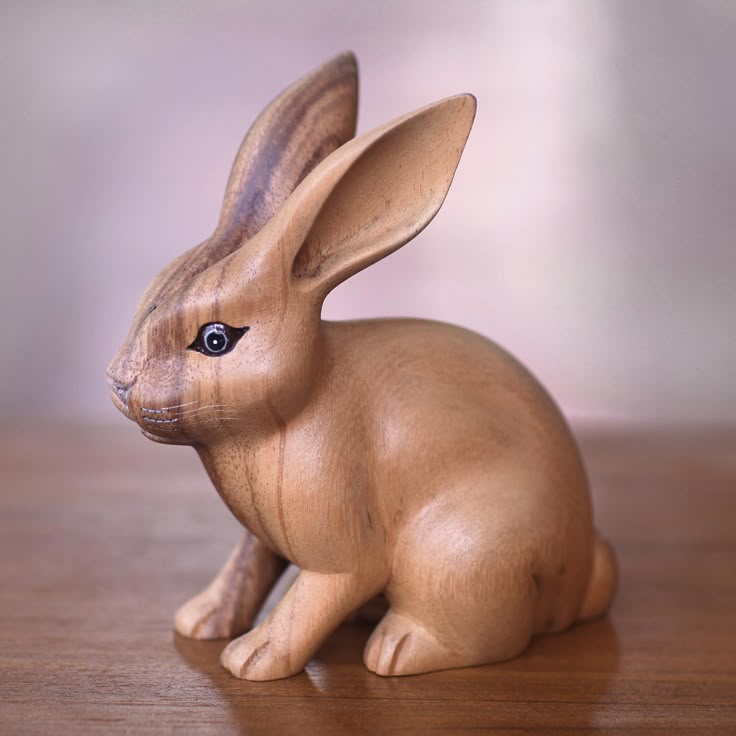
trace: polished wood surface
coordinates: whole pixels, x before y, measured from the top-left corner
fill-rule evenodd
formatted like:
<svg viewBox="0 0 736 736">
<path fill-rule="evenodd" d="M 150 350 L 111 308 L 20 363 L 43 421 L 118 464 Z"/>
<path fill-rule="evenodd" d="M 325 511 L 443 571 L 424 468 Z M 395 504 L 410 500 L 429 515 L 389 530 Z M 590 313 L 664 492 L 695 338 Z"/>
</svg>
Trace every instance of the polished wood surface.
<svg viewBox="0 0 736 736">
<path fill-rule="evenodd" d="M 205 584 L 238 538 L 240 531 L 212 489 L 192 450 L 158 447 L 143 440 L 130 426 L 110 428 L 11 424 L 0 430 L 0 466 L 4 485 L 0 499 L 0 734 L 200 733 L 205 734 L 477 733 L 497 728 L 500 733 L 559 733 L 603 729 L 610 733 L 736 734 L 736 430 L 664 431 L 615 429 L 578 431 L 593 484 L 596 517 L 618 549 L 622 581 L 609 618 L 576 626 L 564 634 L 537 638 L 523 655 L 507 663 L 403 678 L 382 678 L 367 672 L 360 657 L 371 627 L 352 623 L 339 628 L 302 674 L 281 681 L 254 683 L 233 679 L 218 663 L 225 642 L 198 642 L 172 633 L 171 611 Z"/>
</svg>

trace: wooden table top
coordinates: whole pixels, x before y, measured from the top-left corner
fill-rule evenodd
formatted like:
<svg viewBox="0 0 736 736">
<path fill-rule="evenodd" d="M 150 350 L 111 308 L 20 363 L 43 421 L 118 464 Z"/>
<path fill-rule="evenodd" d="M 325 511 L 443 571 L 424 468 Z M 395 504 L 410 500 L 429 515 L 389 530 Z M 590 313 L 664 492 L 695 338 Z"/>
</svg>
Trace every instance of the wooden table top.
<svg viewBox="0 0 736 736">
<path fill-rule="evenodd" d="M 381 678 L 365 671 L 360 656 L 370 628 L 355 623 L 341 627 L 300 676 L 269 683 L 240 682 L 219 669 L 218 658 L 224 642 L 190 642 L 172 634 L 172 618 L 178 605 L 206 584 L 235 544 L 239 532 L 189 448 L 158 447 L 139 436 L 133 426 L 6 425 L 0 429 L 0 591 L 0 734 L 125 734 L 184 733 L 210 734 L 479 733 L 561 733 L 603 729 L 610 733 L 736 734 L 736 429 L 679 431 L 603 429 L 578 433 L 593 482 L 597 525 L 618 549 L 622 582 L 610 618 L 575 627 L 567 633 L 536 639 L 524 655 L 504 664 L 404 678 Z"/>
</svg>

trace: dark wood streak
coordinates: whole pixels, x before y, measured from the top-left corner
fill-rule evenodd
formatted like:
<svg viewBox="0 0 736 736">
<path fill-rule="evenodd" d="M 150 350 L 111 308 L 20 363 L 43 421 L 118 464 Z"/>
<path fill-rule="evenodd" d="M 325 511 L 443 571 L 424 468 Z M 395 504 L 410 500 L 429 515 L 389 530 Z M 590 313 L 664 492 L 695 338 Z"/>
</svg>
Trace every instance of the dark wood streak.
<svg viewBox="0 0 736 736">
<path fill-rule="evenodd" d="M 540 574 L 534 573 L 530 576 L 532 581 L 536 592 L 540 592 L 542 582 Z"/>
<path fill-rule="evenodd" d="M 235 508 L 228 500 L 228 494 L 224 492 L 223 483 L 221 478 L 216 469 L 217 464 L 211 454 L 210 450 L 204 446 L 196 446 L 195 448 L 205 469 L 213 485 L 230 512 L 253 534 L 259 537 L 264 544 L 275 551 L 277 549 L 264 524 L 260 510 L 257 504 L 256 497 L 253 491 L 253 485 L 248 477 L 247 480 L 248 484 L 248 495 L 251 499 L 256 518 L 259 528 L 257 531 L 250 528 L 237 512 Z"/>
<path fill-rule="evenodd" d="M 287 312 L 290 293 L 289 282 L 289 277 L 288 254 L 283 246 L 283 243 L 279 243 L 279 250 L 281 265 L 279 276 L 279 307 L 276 313 L 276 324 L 274 332 L 273 348 L 277 349 Z"/>
<path fill-rule="evenodd" d="M 267 399 L 267 404 L 270 411 L 277 426 L 279 434 L 279 453 L 277 469 L 276 490 L 276 500 L 278 516 L 283 538 L 287 549 L 289 559 L 293 562 L 295 561 L 294 553 L 288 533 L 284 510 L 283 497 L 283 480 L 285 453 L 287 430 L 286 423 L 271 400 Z"/>
<path fill-rule="evenodd" d="M 254 125 L 253 145 L 256 149 L 248 160 L 254 162 L 246 168 L 246 179 L 239 188 L 239 195 L 229 208 L 227 195 L 222 217 L 228 224 L 234 222 L 246 238 L 250 238 L 263 227 L 288 196 L 311 170 L 330 153 L 354 136 L 357 111 L 357 75 L 355 59 L 352 55 L 343 55 L 292 87 L 275 100 L 259 118 Z M 251 137 L 249 133 L 238 155 L 239 160 Z M 305 125 L 305 119 L 311 116 L 317 118 L 312 125 Z M 267 127 L 267 135 L 258 136 L 258 129 Z M 296 152 L 292 144 L 295 140 L 300 142 Z M 321 108 L 318 115 L 313 115 L 316 108 Z M 271 206 L 263 207 L 264 202 Z"/>
<path fill-rule="evenodd" d="M 266 526 L 260 506 L 257 494 L 254 490 L 254 485 L 250 483 L 249 493 L 259 528 L 259 537 L 269 548 L 278 553 L 279 549 L 278 547 Z"/>
<path fill-rule="evenodd" d="M 296 178 L 296 183 L 295 188 L 303 181 L 312 170 L 319 163 L 333 151 L 343 144 L 335 134 L 330 134 L 323 138 L 316 147 L 314 153 L 305 163 L 300 173 Z"/>
<path fill-rule="evenodd" d="M 243 565 L 236 567 L 236 574 L 240 580 L 247 584 L 252 585 L 254 581 L 254 576 L 251 568 L 246 565 Z M 244 545 L 241 551 L 241 559 L 245 560 L 249 558 L 256 537 L 250 532 L 246 532 Z M 238 586 L 237 585 L 233 587 L 237 590 Z"/>
</svg>

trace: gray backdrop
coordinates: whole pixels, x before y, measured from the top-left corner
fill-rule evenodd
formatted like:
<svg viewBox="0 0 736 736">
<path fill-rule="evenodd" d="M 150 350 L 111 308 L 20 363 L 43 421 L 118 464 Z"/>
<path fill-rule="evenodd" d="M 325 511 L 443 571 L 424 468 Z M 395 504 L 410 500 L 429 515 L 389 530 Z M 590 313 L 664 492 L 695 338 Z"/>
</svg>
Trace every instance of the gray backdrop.
<svg viewBox="0 0 736 736">
<path fill-rule="evenodd" d="M 118 421 L 103 382 L 105 365 L 125 335 L 135 304 L 150 277 L 176 254 L 206 237 L 215 223 L 227 174 L 242 135 L 261 108 L 292 80 L 344 49 L 354 49 L 361 65 L 360 130 L 457 91 L 471 91 L 479 98 L 478 118 L 450 194 L 437 220 L 411 245 L 341 286 L 326 303 L 328 318 L 413 315 L 453 321 L 480 331 L 507 346 L 535 371 L 569 414 L 580 418 L 672 422 L 730 421 L 736 418 L 735 244 L 736 224 L 736 3 L 724 1 L 612 0 L 357 2 L 173 2 L 4 2 L 0 11 L 0 90 L 2 94 L 0 216 L 0 412 L 20 418 L 32 415 Z"/>
</svg>

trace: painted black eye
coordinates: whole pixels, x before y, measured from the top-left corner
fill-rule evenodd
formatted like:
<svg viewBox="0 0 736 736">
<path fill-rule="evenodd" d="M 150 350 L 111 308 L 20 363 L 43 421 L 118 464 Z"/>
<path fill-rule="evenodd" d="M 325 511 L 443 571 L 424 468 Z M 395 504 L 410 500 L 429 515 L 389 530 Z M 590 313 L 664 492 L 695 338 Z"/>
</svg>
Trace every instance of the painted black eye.
<svg viewBox="0 0 736 736">
<path fill-rule="evenodd" d="M 248 325 L 240 328 L 232 327 L 223 323 L 208 323 L 201 326 L 197 336 L 193 343 L 188 348 L 209 356 L 218 356 L 223 355 L 231 351 L 240 338 L 249 330 Z"/>
</svg>

